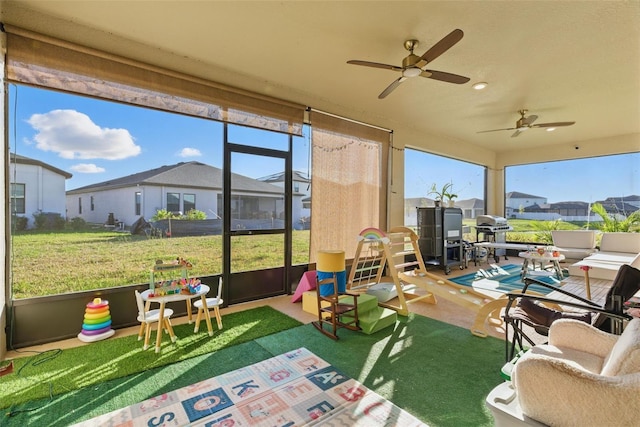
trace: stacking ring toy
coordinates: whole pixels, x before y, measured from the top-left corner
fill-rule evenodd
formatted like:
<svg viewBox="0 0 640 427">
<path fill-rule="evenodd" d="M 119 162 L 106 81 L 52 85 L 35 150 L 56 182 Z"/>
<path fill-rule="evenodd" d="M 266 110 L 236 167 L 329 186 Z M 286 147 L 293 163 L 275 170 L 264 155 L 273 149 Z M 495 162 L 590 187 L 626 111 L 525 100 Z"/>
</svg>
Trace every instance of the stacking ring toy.
<svg viewBox="0 0 640 427">
<path fill-rule="evenodd" d="M 116 332 L 111 327 L 111 319 L 108 301 L 95 298 L 94 300 L 86 305 L 82 329 L 78 336 L 81 341 L 88 342 L 92 342 L 108 338 Z"/>
</svg>

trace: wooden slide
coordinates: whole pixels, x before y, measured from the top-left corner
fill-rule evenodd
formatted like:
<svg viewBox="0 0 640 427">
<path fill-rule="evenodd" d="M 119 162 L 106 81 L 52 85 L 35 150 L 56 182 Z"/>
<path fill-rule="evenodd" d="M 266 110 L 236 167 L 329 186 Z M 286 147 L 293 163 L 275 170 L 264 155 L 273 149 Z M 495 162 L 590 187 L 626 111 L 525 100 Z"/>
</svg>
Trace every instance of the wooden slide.
<svg viewBox="0 0 640 427">
<path fill-rule="evenodd" d="M 435 296 L 442 298 L 469 309 L 477 312 L 475 320 L 471 328 L 471 333 L 477 336 L 484 337 L 488 336 L 484 325 L 486 320 L 498 326 L 503 323 L 501 316 L 501 310 L 507 305 L 508 299 L 505 294 L 501 294 L 499 297 L 495 298 L 474 290 L 474 289 L 467 286 L 459 285 L 428 272 L 416 270 L 412 272 L 405 272 L 399 273 L 400 280 L 404 282 L 413 284 Z"/>
<path fill-rule="evenodd" d="M 401 315 L 408 315 L 408 303 L 420 301 L 436 304 L 438 296 L 478 313 L 471 329 L 472 334 L 482 337 L 488 336 L 484 325 L 487 320 L 496 325 L 502 324 L 501 311 L 509 301 L 506 295 L 490 296 L 497 293 L 485 294 L 466 286 L 459 285 L 428 272 L 425 266 L 419 247 L 417 234 L 411 229 L 404 227 L 394 227 L 387 234 L 375 228 L 367 228 L 360 233 L 358 245 L 346 287 L 355 291 L 369 292 L 386 283 L 390 300 L 379 299 L 379 305 L 396 310 Z M 385 265 L 390 277 L 384 277 Z"/>
</svg>

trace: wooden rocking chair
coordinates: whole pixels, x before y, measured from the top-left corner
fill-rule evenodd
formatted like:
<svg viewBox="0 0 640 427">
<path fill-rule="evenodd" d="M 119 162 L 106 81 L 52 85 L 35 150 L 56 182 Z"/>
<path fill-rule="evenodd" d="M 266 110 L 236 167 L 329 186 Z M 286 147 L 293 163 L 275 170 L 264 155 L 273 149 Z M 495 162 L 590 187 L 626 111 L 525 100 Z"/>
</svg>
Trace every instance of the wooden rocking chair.
<svg viewBox="0 0 640 427">
<path fill-rule="evenodd" d="M 345 328 L 356 331 L 361 329 L 359 326 L 357 302 L 358 294 L 350 293 L 340 293 L 338 290 L 338 283 L 336 273 L 329 278 L 317 281 L 316 287 L 318 310 L 318 321 L 311 322 L 318 330 L 327 336 L 335 340 L 338 340 L 337 331 L 338 328 Z M 326 290 L 327 288 L 333 289 L 333 293 L 323 296 L 321 290 Z M 349 320 L 343 320 L 343 316 L 347 316 Z M 329 325 L 330 329 L 325 328 L 325 324 Z"/>
</svg>

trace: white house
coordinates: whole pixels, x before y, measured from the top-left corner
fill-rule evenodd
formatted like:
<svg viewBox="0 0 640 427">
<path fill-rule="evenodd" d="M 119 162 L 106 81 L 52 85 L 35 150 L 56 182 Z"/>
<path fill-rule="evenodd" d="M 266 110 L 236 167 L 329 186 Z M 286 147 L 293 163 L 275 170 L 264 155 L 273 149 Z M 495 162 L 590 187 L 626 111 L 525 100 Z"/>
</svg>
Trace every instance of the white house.
<svg viewBox="0 0 640 427">
<path fill-rule="evenodd" d="M 510 192 L 506 193 L 505 210 L 505 214 L 509 217 L 523 209 L 530 206 L 537 205 L 543 207 L 547 204 L 547 198 L 528 194 L 519 192 Z"/>
<path fill-rule="evenodd" d="M 32 228 L 34 224 L 34 213 L 53 213 L 65 218 L 65 181 L 73 176 L 69 173 L 38 160 L 11 153 L 10 158 L 10 210 L 12 215 L 28 218 L 27 228 Z"/>
<path fill-rule="evenodd" d="M 129 226 L 141 217 L 148 220 L 155 215 L 158 210 L 164 209 L 168 211 L 185 213 L 193 209 L 203 211 L 209 219 L 221 218 L 223 213 L 222 196 L 222 170 L 203 163 L 193 161 L 160 167 L 108 181 L 98 183 L 67 191 L 66 196 L 67 214 L 69 218 L 79 217 L 90 223 L 106 223 L 112 213 L 115 220 Z M 245 220 L 274 219 L 284 219 L 284 194 L 282 187 L 232 173 L 232 218 Z"/>
<path fill-rule="evenodd" d="M 308 227 L 311 213 L 310 194 L 311 196 L 311 182 L 307 173 L 293 170 L 292 173 L 292 208 L 293 216 L 292 221 L 294 229 L 303 229 Z M 258 178 L 259 181 L 266 182 L 284 188 L 284 180 L 285 182 L 284 171 L 276 174 Z"/>
</svg>

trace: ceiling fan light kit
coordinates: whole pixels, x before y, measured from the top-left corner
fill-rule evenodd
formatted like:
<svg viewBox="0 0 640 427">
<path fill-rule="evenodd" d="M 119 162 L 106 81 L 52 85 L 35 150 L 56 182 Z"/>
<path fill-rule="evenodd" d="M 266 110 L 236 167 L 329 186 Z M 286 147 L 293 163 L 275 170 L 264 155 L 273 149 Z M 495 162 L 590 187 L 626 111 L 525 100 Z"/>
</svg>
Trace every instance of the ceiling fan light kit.
<svg viewBox="0 0 640 427">
<path fill-rule="evenodd" d="M 517 137 L 522 132 L 532 128 L 544 128 L 548 131 L 554 131 L 558 127 L 564 127 L 573 125 L 576 121 L 566 122 L 561 122 L 543 123 L 533 124 L 539 117 L 536 115 L 525 116 L 529 110 L 523 109 L 517 112 L 522 116 L 517 120 L 515 128 L 494 129 L 476 132 L 479 133 L 483 133 L 499 131 L 512 130 L 517 131 L 512 134 L 512 137 Z"/>
<path fill-rule="evenodd" d="M 419 77 L 418 76 L 455 84 L 462 84 L 467 83 L 470 79 L 466 77 L 450 73 L 426 69 L 427 65 L 445 52 L 461 40 L 464 34 L 461 29 L 455 29 L 450 33 L 434 45 L 421 56 L 417 56 L 413 52 L 418 45 L 418 40 L 412 39 L 404 41 L 404 48 L 409 51 L 409 55 L 404 58 L 402 62 L 402 66 L 396 66 L 359 60 L 351 60 L 347 61 L 348 64 L 380 68 L 400 72 L 402 75 L 381 92 L 378 98 L 383 99 L 399 86 L 402 83 L 409 78 Z"/>
<path fill-rule="evenodd" d="M 412 67 L 404 69 L 402 73 L 404 77 L 406 77 L 410 78 L 419 76 L 423 71 L 420 68 L 416 67 Z"/>
</svg>

